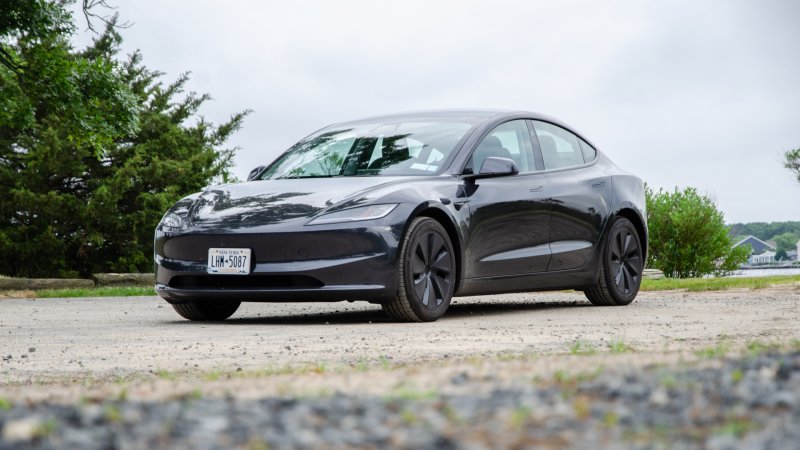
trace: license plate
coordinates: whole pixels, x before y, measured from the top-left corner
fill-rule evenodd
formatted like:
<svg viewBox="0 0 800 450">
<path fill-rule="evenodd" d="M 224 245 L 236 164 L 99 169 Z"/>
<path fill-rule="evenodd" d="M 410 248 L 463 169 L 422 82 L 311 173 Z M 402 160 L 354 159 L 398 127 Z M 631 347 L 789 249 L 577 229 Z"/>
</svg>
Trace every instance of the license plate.
<svg viewBox="0 0 800 450">
<path fill-rule="evenodd" d="M 208 263 L 207 272 L 210 274 L 238 274 L 242 275 L 250 273 L 251 259 L 251 249 L 227 248 L 210 248 L 208 254 Z"/>
</svg>

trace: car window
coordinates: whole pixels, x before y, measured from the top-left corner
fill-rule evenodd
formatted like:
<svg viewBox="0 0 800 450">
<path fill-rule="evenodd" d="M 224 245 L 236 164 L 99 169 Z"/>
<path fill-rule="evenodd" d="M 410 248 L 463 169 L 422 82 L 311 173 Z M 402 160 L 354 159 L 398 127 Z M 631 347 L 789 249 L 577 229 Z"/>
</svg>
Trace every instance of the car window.
<svg viewBox="0 0 800 450">
<path fill-rule="evenodd" d="M 544 164 L 546 170 L 575 166 L 584 164 L 585 160 L 577 136 L 562 128 L 549 123 L 537 121 L 533 121 L 535 131 L 541 148 Z"/>
<path fill-rule="evenodd" d="M 314 134 L 301 141 L 279 157 L 260 175 L 259 179 L 303 178 L 346 176 L 415 175 L 433 175 L 443 170 L 445 161 L 459 143 L 477 123 L 477 119 L 461 118 L 445 118 L 437 120 L 404 120 L 330 127 Z"/>
<path fill-rule="evenodd" d="M 477 174 L 486 158 L 491 157 L 502 157 L 514 160 L 522 173 L 536 170 L 529 132 L 525 120 L 514 120 L 499 125 L 486 136 L 475 150 L 467 167 Z"/>
<path fill-rule="evenodd" d="M 591 162 L 596 158 L 597 152 L 594 148 L 582 139 L 579 139 L 580 145 L 585 162 Z"/>
</svg>

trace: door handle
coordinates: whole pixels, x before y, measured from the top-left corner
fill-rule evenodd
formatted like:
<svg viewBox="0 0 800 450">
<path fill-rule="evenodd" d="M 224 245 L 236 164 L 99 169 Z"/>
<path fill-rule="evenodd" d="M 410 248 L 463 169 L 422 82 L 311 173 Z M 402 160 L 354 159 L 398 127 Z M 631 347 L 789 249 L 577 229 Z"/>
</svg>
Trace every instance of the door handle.
<svg viewBox="0 0 800 450">
<path fill-rule="evenodd" d="M 594 188 L 603 188 L 605 186 L 605 182 L 599 182 L 597 183 L 592 184 L 593 189 Z"/>
<path fill-rule="evenodd" d="M 530 188 L 529 191 L 532 192 L 540 192 L 542 191 L 544 186 L 542 185 L 540 185 L 534 188 Z"/>
</svg>

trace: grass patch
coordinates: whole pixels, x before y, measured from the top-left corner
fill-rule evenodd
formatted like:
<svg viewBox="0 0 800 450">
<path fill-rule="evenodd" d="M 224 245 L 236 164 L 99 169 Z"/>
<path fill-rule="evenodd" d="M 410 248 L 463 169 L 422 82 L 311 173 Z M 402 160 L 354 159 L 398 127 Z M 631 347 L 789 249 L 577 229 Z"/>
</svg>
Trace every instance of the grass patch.
<svg viewBox="0 0 800 450">
<path fill-rule="evenodd" d="M 52 289 L 35 291 L 36 298 L 65 298 L 88 297 L 115 297 L 138 296 L 152 296 L 156 295 L 153 287 L 133 286 L 120 286 L 116 287 L 81 288 L 63 289 Z"/>
<path fill-rule="evenodd" d="M 580 340 L 576 340 L 570 347 L 570 353 L 573 355 L 593 355 L 597 353 L 597 350 L 595 346 L 588 342 Z"/>
<path fill-rule="evenodd" d="M 694 352 L 699 357 L 711 359 L 717 358 L 721 358 L 726 356 L 730 350 L 729 345 L 725 342 L 721 342 L 716 345 L 712 347 L 708 347 Z"/>
<path fill-rule="evenodd" d="M 712 291 L 738 288 L 761 289 L 776 285 L 785 284 L 800 283 L 800 275 L 783 275 L 781 276 L 751 277 L 731 278 L 699 278 L 677 279 L 671 278 L 655 279 L 643 279 L 640 288 L 643 291 L 655 291 L 684 289 L 690 291 Z"/>
<path fill-rule="evenodd" d="M 628 353 L 634 351 L 634 348 L 624 342 L 620 339 L 615 339 L 617 340 L 612 340 L 609 344 L 609 351 L 613 354 L 617 354 Z"/>
</svg>

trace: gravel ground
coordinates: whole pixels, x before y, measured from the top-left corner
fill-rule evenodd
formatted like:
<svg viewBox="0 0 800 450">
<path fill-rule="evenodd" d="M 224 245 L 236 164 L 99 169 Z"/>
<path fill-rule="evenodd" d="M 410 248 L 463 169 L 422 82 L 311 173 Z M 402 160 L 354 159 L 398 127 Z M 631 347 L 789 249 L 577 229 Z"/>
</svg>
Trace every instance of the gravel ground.
<svg viewBox="0 0 800 450">
<path fill-rule="evenodd" d="M 580 292 L 531 293 L 457 299 L 445 317 L 434 323 L 391 323 L 376 305 L 358 303 L 244 304 L 232 318 L 220 324 L 192 323 L 179 317 L 168 304 L 153 297 L 60 299 L 0 299 L 0 381 L 38 380 L 51 376 L 95 377 L 163 370 L 256 370 L 271 366 L 324 364 L 329 367 L 379 362 L 383 357 L 394 363 L 412 363 L 514 354 L 552 354 L 568 352 L 579 341 L 604 350 L 614 341 L 622 341 L 641 352 L 690 351 L 716 344 L 721 338 L 743 346 L 747 341 L 784 342 L 800 338 L 800 284 L 753 291 L 743 290 L 703 293 L 675 292 L 643 292 L 631 305 L 620 308 L 592 307 Z"/>
<path fill-rule="evenodd" d="M 28 405 L 0 405 L 1 449 L 32 448 L 130 449 L 193 448 L 289 449 L 294 448 L 453 448 L 474 449 L 497 448 L 605 448 L 758 449 L 797 449 L 800 445 L 800 352 L 772 353 L 723 360 L 683 369 L 654 366 L 632 369 L 605 370 L 601 373 L 568 375 L 557 373 L 552 379 L 520 381 L 497 389 L 484 390 L 492 377 L 477 379 L 465 373 L 451 377 L 446 384 L 465 387 L 475 393 L 455 395 L 414 391 L 388 396 L 341 394 L 311 397 L 266 397 L 255 399 L 190 395 L 169 401 L 149 402 L 122 400 L 61 405 L 47 402 Z"/>
<path fill-rule="evenodd" d="M 222 324 L 191 323 L 179 318 L 169 306 L 152 297 L 91 299 L 0 299 L 0 450 L 22 448 L 150 449 L 163 448 L 241 448 L 249 450 L 296 448 L 597 448 L 800 449 L 800 285 L 790 285 L 760 290 L 735 290 L 711 293 L 645 292 L 625 308 L 594 308 L 578 293 L 558 292 L 457 299 L 447 316 L 434 324 L 389 323 L 376 306 L 367 304 L 245 304 L 232 319 Z M 723 360 L 722 355 L 749 355 Z"/>
</svg>

